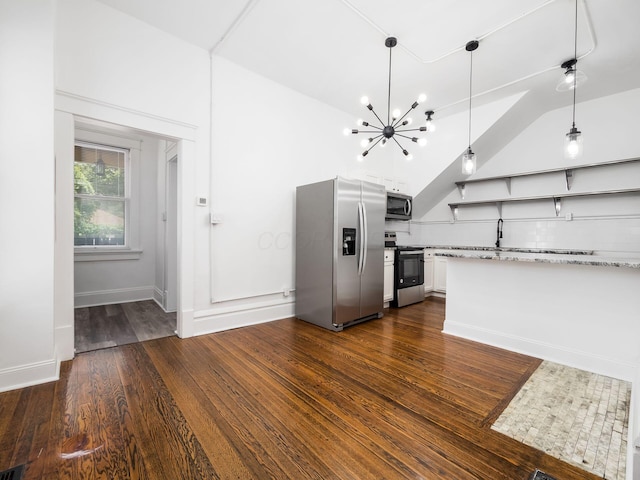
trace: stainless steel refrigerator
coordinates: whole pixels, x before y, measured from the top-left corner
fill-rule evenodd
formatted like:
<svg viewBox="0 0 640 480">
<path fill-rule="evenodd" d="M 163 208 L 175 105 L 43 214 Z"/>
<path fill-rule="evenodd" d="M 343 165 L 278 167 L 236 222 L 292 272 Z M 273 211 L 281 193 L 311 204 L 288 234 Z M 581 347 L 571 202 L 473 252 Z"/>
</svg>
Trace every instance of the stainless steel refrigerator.
<svg viewBox="0 0 640 480">
<path fill-rule="evenodd" d="M 362 181 L 339 178 L 297 187 L 296 192 L 296 308 L 296 317 L 334 331 L 341 331 L 345 327 L 373 318 L 381 318 L 383 314 L 384 252 L 384 221 L 386 209 L 386 195 L 384 186 Z"/>
</svg>

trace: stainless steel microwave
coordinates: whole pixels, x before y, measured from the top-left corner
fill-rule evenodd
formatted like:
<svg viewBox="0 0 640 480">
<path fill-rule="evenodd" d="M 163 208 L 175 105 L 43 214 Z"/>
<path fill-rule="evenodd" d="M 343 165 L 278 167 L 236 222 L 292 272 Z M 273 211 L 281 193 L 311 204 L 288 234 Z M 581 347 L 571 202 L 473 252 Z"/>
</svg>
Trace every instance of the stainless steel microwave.
<svg viewBox="0 0 640 480">
<path fill-rule="evenodd" d="M 412 196 L 402 194 L 395 192 L 387 192 L 387 201 L 386 214 L 385 218 L 389 220 L 410 220 L 412 213 Z"/>
</svg>

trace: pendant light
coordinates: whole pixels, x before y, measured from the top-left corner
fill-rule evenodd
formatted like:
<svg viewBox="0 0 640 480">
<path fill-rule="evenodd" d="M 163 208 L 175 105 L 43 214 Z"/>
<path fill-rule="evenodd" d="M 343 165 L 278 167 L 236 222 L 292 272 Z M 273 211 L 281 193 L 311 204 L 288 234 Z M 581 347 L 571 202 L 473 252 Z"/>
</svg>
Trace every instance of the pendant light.
<svg viewBox="0 0 640 480">
<path fill-rule="evenodd" d="M 105 164 L 101 157 L 102 156 L 98 157 L 95 163 L 94 169 L 97 176 L 104 177 L 105 175 Z M 96 157 L 97 155 L 97 148 L 96 150 Z"/>
<path fill-rule="evenodd" d="M 465 47 L 466 51 L 470 52 L 469 100 L 469 118 L 468 141 L 468 149 L 462 156 L 462 173 L 468 175 L 475 173 L 477 168 L 476 161 L 476 156 L 471 147 L 471 113 L 472 91 L 472 79 L 473 57 L 473 52 L 479 47 L 479 41 L 474 40 L 467 43 Z"/>
<path fill-rule="evenodd" d="M 391 70 L 392 48 L 397 45 L 397 39 L 394 37 L 388 37 L 385 41 L 385 46 L 389 48 L 388 102 L 387 103 L 387 118 L 386 123 L 380 118 L 366 96 L 361 98 L 361 102 L 376 118 L 380 126 L 370 124 L 362 120 L 358 120 L 358 125 L 371 128 L 374 130 L 363 130 L 346 128 L 344 131 L 345 135 L 362 133 L 373 134 L 367 139 L 363 139 L 361 146 L 365 149 L 362 154 L 357 157 L 360 162 L 367 156 L 370 150 L 377 145 L 384 147 L 389 141 L 393 140 L 398 146 L 408 161 L 413 158 L 409 151 L 400 144 L 397 137 L 403 137 L 423 147 L 426 143 L 426 138 L 419 138 L 406 135 L 403 133 L 412 132 L 427 132 L 427 126 L 422 126 L 418 128 L 402 128 L 410 125 L 412 120 L 406 116 L 421 103 L 426 100 L 426 95 L 422 93 L 403 116 L 401 111 L 397 109 L 392 112 L 390 104 L 391 84 Z"/>
<path fill-rule="evenodd" d="M 578 86 L 582 85 L 587 80 L 587 76 L 580 70 L 575 67 L 577 63 L 577 58 L 572 58 L 562 63 L 561 67 L 564 71 L 561 79 L 556 87 L 556 91 L 562 92 L 575 89 Z"/>
<path fill-rule="evenodd" d="M 433 121 L 432 116 L 434 115 L 434 111 L 433 110 L 429 110 L 425 112 L 426 117 L 427 115 L 426 122 L 426 131 L 429 132 L 434 132 L 436 128 L 436 127 Z"/>
<path fill-rule="evenodd" d="M 574 74 L 572 78 L 573 80 L 573 89 L 572 124 L 570 131 L 565 135 L 564 150 L 565 159 L 576 159 L 582 156 L 583 148 L 583 138 L 582 133 L 576 128 L 575 119 L 576 93 L 577 80 L 578 76 Z M 575 0 L 575 12 L 574 35 L 574 58 L 571 67 L 572 69 L 577 63 L 577 26 L 578 0 Z M 567 63 L 566 61 L 563 65 Z"/>
</svg>

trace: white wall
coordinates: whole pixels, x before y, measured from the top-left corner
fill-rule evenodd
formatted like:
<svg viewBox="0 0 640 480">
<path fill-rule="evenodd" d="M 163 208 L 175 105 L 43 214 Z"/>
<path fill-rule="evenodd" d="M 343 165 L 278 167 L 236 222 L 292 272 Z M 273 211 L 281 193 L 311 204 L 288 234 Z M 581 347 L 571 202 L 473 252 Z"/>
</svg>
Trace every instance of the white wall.
<svg viewBox="0 0 640 480">
<path fill-rule="evenodd" d="M 55 40 L 56 56 L 56 109 L 73 115 L 75 119 L 93 119 L 145 133 L 152 133 L 154 137 L 176 140 L 182 153 L 180 197 L 177 202 L 181 217 L 180 243 L 184 251 L 181 262 L 181 309 L 178 313 L 179 334 L 188 336 L 192 330 L 195 250 L 198 242 L 206 244 L 208 239 L 208 224 L 202 222 L 195 228 L 196 210 L 194 199 L 198 190 L 208 191 L 209 158 L 209 56 L 207 52 L 184 42 L 93 0 L 59 0 L 57 4 Z M 155 277 L 148 285 L 155 285 Z"/>
<path fill-rule="evenodd" d="M 554 110 L 542 116 L 478 170 L 476 178 L 640 157 L 640 146 L 632 140 L 637 110 L 640 106 L 640 88 L 578 104 L 576 110 L 577 124 L 585 136 L 585 147 L 583 159 L 568 161 L 563 158 L 563 138 L 570 125 L 571 107 Z M 563 199 L 561 214 L 556 218 L 552 200 L 534 202 L 503 204 L 504 234 L 502 246 L 547 248 L 592 249 L 606 254 L 637 255 L 640 251 L 640 198 L 638 193 L 588 198 Z M 432 245 L 475 245 L 492 246 L 496 239 L 496 222 L 499 213 L 493 205 L 459 208 L 459 221 L 451 223 L 452 215 L 447 203 L 459 201 L 461 196 L 453 184 L 451 193 L 412 227 L 420 231 L 420 242 Z M 640 188 L 640 162 L 630 165 L 575 171 L 571 192 L 624 188 Z M 512 180 L 512 197 L 565 192 L 564 173 Z M 509 197 L 504 181 L 467 185 L 465 200 Z M 572 221 L 565 220 L 567 212 L 572 214 Z"/>
<path fill-rule="evenodd" d="M 83 254 L 76 254 L 74 268 L 75 290 L 75 306 L 80 307 L 152 299 L 155 288 L 157 208 L 157 175 L 158 165 L 162 160 L 158 158 L 158 140 L 148 136 L 118 136 L 78 129 L 76 133 L 76 139 L 89 142 L 126 148 L 130 150 L 130 191 L 128 236 L 129 246 L 133 251 L 140 251 L 133 258 L 113 260 L 107 255 L 102 256 L 89 246 L 77 250 L 90 254 L 91 261 L 87 260 Z"/>
<path fill-rule="evenodd" d="M 295 186 L 331 178 L 337 175 L 352 176 L 357 165 L 355 158 L 357 152 L 341 133 L 343 126 L 352 120 L 349 116 L 244 69 L 221 57 L 213 57 L 213 146 L 211 182 L 211 211 L 222 218 L 222 223 L 211 226 L 211 267 L 206 261 L 209 251 L 197 250 L 198 266 L 196 285 L 197 332 L 218 330 L 253 322 L 293 315 L 293 295 L 285 297 L 282 291 L 294 288 L 293 244 Z"/>
<path fill-rule="evenodd" d="M 57 376 L 56 359 L 54 353 L 54 209 L 53 50 L 52 42 L 54 6 L 52 0 L 34 0 L 27 2 L 0 2 L 0 140 L 0 205 L 2 209 L 2 233 L 0 237 L 0 363 L 0 391 L 53 379 Z"/>
</svg>

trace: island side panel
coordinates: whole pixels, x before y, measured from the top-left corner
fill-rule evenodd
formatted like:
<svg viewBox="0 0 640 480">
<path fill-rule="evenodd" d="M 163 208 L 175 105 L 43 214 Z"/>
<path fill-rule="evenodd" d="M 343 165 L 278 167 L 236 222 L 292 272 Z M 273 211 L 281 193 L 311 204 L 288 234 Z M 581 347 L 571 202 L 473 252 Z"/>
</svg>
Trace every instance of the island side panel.
<svg viewBox="0 0 640 480">
<path fill-rule="evenodd" d="M 640 270 L 633 268 L 456 258 L 448 258 L 447 299 L 444 332 L 612 377 L 633 381 L 640 361 Z"/>
</svg>

